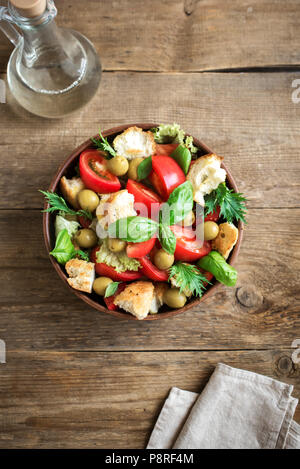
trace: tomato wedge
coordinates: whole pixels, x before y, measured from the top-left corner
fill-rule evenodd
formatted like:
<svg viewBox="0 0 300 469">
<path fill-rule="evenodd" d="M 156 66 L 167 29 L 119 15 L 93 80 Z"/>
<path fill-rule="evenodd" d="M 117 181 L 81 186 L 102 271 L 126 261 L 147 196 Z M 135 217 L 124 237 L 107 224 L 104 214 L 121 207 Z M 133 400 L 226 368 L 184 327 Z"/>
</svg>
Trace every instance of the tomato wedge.
<svg viewBox="0 0 300 469">
<path fill-rule="evenodd" d="M 160 207 L 162 203 L 162 199 L 153 191 L 143 184 L 139 182 L 135 181 L 129 178 L 126 187 L 127 191 L 133 195 L 134 195 L 134 199 L 136 204 L 142 204 L 146 207 L 141 207 L 136 206 L 137 211 L 143 216 L 146 217 L 157 218 Z"/>
<path fill-rule="evenodd" d="M 152 157 L 152 166 L 153 170 L 150 174 L 149 178 L 152 184 L 164 201 L 167 200 L 172 191 L 186 180 L 184 173 L 181 168 L 175 160 L 169 156 L 163 155 L 157 155 Z"/>
<path fill-rule="evenodd" d="M 90 224 L 91 224 L 91 220 L 90 220 L 87 218 L 83 216 L 78 216 L 78 221 L 83 228 L 89 228 Z"/>
<path fill-rule="evenodd" d="M 165 155 L 170 156 L 175 149 L 176 149 L 179 144 L 156 144 L 156 154 L 159 155 Z"/>
<path fill-rule="evenodd" d="M 120 190 L 121 186 L 119 179 L 114 175 L 108 171 L 107 166 L 107 160 L 100 154 L 98 150 L 86 150 L 81 153 L 79 163 L 79 168 L 80 176 L 83 182 L 87 188 L 96 192 L 101 193 L 111 193 Z"/>
<path fill-rule="evenodd" d="M 154 236 L 152 239 L 151 237 L 148 241 L 137 243 L 129 243 L 127 244 L 126 253 L 128 257 L 133 258 L 140 258 L 145 256 L 151 251 L 155 244 L 156 239 Z"/>
<path fill-rule="evenodd" d="M 197 239 L 195 233 L 191 228 L 185 227 L 185 228 L 178 225 L 175 225 L 170 227 L 175 235 L 176 239 L 176 249 L 174 255 L 175 259 L 185 261 L 192 262 L 199 259 L 204 256 L 208 254 L 211 250 L 211 244 L 207 241 L 202 241 Z"/>
<path fill-rule="evenodd" d="M 118 310 L 118 306 L 114 304 L 115 297 L 125 289 L 126 285 L 126 283 L 120 283 L 118 286 L 117 290 L 115 293 L 115 294 L 105 298 L 105 296 L 103 299 L 108 309 L 112 311 Z"/>
<path fill-rule="evenodd" d="M 205 222 L 208 221 L 212 221 L 217 222 L 219 218 L 220 214 L 220 206 L 217 206 L 215 210 L 211 213 L 206 216 L 204 220 Z"/>
<path fill-rule="evenodd" d="M 123 282 L 132 281 L 138 279 L 142 277 L 142 273 L 139 271 L 132 271 L 128 270 L 120 273 L 116 271 L 113 267 L 109 266 L 104 263 L 98 263 L 97 260 L 96 253 L 101 248 L 96 246 L 91 252 L 90 256 L 91 262 L 95 262 L 95 269 L 96 273 L 100 276 L 106 276 L 110 278 L 114 281 L 125 281 Z"/>
<path fill-rule="evenodd" d="M 168 276 L 169 278 L 168 271 L 166 270 L 161 270 L 156 267 L 147 256 L 139 259 L 139 261 L 142 265 L 141 272 L 150 279 L 156 281 L 168 281 Z"/>
</svg>

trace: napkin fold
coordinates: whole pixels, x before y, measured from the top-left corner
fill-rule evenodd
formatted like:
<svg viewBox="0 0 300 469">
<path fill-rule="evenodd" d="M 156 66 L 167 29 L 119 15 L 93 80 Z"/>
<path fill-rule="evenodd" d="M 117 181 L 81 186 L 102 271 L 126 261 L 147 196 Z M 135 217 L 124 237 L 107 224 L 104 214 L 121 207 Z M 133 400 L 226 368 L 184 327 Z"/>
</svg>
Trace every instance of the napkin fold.
<svg viewBox="0 0 300 469">
<path fill-rule="evenodd" d="M 219 362 L 202 394 L 185 391 L 178 388 L 172 388 L 158 418 L 148 443 L 147 449 L 293 449 L 300 449 L 300 425 L 293 421 L 293 416 L 299 400 L 292 397 L 293 386 L 278 381 L 268 377 L 251 372 L 234 368 Z"/>
</svg>

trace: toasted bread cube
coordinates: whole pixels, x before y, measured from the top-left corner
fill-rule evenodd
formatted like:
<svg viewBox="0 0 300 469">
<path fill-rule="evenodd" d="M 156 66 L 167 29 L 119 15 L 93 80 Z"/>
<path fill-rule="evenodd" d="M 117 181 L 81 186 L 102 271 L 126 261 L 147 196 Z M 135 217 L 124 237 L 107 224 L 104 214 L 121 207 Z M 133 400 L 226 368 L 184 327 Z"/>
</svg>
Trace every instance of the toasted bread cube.
<svg viewBox="0 0 300 469">
<path fill-rule="evenodd" d="M 220 167 L 222 162 L 223 158 L 215 154 L 207 154 L 209 155 L 202 156 L 191 165 L 190 169 L 187 175 L 187 179 L 192 183 L 194 195 L 194 200 L 201 205 L 204 206 L 204 196 L 209 194 L 218 187 L 220 183 L 225 182 L 226 176 L 226 171 Z"/>
<path fill-rule="evenodd" d="M 137 157 L 147 157 L 155 154 L 156 150 L 156 146 L 153 133 L 150 131 L 144 131 L 140 128 L 136 127 L 130 127 L 123 132 L 114 139 L 113 144 L 115 150 L 117 154 L 122 156 L 129 160 L 131 160 Z"/>
<path fill-rule="evenodd" d="M 138 281 L 130 284 L 115 298 L 114 303 L 121 308 L 135 316 L 140 320 L 144 319 L 148 315 L 151 308 L 151 305 L 154 294 L 154 286 L 152 282 L 144 281 Z"/>
<path fill-rule="evenodd" d="M 137 213 L 134 208 L 134 196 L 125 189 L 111 194 L 105 194 L 101 196 L 100 202 L 96 210 L 96 214 L 98 221 L 102 228 L 106 230 L 109 224 L 113 223 L 119 219 L 137 215 Z"/>
<path fill-rule="evenodd" d="M 65 268 L 70 278 L 66 279 L 71 287 L 77 290 L 89 293 L 93 292 L 92 291 L 92 287 L 95 277 L 95 267 L 94 269 L 95 264 L 84 260 L 74 258 L 70 260 L 66 263 Z"/>
<path fill-rule="evenodd" d="M 80 209 L 80 207 L 77 198 L 79 192 L 85 188 L 84 184 L 81 179 L 80 177 L 73 177 L 72 179 L 68 179 L 64 176 L 63 176 L 60 181 L 60 188 L 63 195 L 67 202 L 75 209 Z"/>
<path fill-rule="evenodd" d="M 216 238 L 212 242 L 212 249 L 217 251 L 226 259 L 227 259 L 231 251 L 235 245 L 238 239 L 238 229 L 232 224 L 227 222 L 219 225 L 219 232 Z"/>
<path fill-rule="evenodd" d="M 164 292 L 168 289 L 168 285 L 166 283 L 162 282 L 157 282 L 159 283 L 154 284 L 154 293 L 151 304 L 150 311 L 151 314 L 155 314 L 158 313 L 159 309 L 163 304 L 163 298 Z"/>
</svg>

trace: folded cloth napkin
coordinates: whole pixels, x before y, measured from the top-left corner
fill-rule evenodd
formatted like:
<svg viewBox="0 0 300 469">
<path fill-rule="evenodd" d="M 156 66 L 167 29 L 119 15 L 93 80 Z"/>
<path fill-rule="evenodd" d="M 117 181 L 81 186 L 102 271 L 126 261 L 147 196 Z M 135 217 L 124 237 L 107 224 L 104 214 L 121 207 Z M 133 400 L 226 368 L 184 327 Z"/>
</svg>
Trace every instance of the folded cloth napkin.
<svg viewBox="0 0 300 469">
<path fill-rule="evenodd" d="M 294 387 L 271 378 L 247 371 L 233 368 L 221 363 L 217 366 L 201 395 L 176 388 L 172 388 L 159 416 L 146 449 L 285 449 L 300 449 L 300 426 L 292 420 L 298 401 L 291 396 Z"/>
</svg>

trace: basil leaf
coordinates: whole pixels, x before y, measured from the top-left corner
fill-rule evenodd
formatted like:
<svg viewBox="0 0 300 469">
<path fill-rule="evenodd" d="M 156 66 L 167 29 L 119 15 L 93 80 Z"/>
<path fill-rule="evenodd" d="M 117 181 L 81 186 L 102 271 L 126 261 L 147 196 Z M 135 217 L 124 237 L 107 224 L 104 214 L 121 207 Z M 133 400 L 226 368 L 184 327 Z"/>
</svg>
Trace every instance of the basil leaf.
<svg viewBox="0 0 300 469">
<path fill-rule="evenodd" d="M 174 234 L 168 225 L 163 224 L 159 224 L 159 240 L 161 244 L 163 249 L 170 254 L 173 255 L 175 251 L 176 247 L 176 238 Z"/>
<path fill-rule="evenodd" d="M 172 152 L 170 156 L 177 162 L 182 169 L 185 174 L 186 176 L 187 174 L 190 166 L 191 160 L 192 159 L 190 150 L 185 146 L 181 144 Z"/>
<path fill-rule="evenodd" d="M 152 170 L 152 157 L 150 156 L 146 158 L 139 164 L 137 169 L 138 181 L 145 179 L 148 177 Z"/>
<path fill-rule="evenodd" d="M 182 184 L 173 190 L 169 197 L 168 202 L 161 207 L 160 216 L 160 222 L 169 225 L 173 225 L 183 220 L 186 216 L 193 208 L 193 189 L 192 185 L 190 181 L 187 181 Z"/>
<path fill-rule="evenodd" d="M 227 286 L 235 286 L 237 279 L 237 271 L 232 266 L 227 263 L 221 254 L 216 251 L 211 251 L 208 255 L 202 258 L 198 261 L 197 265 L 201 268 L 212 273 L 217 280 Z"/>
<path fill-rule="evenodd" d="M 124 240 L 128 242 L 143 242 L 149 240 L 156 232 L 158 228 L 158 223 L 150 219 L 144 217 L 134 216 L 129 217 L 120 219 L 113 223 L 109 225 L 108 230 L 109 237 L 113 238 L 115 237 Z"/>
<path fill-rule="evenodd" d="M 107 287 L 105 291 L 104 299 L 115 294 L 118 288 L 118 285 L 121 283 L 119 282 L 111 282 Z"/>
<path fill-rule="evenodd" d="M 64 230 L 60 231 L 57 237 L 55 247 L 49 254 L 56 258 L 56 259 L 60 264 L 64 264 L 73 257 L 74 253 L 75 253 L 75 249 L 71 241 L 71 239 L 67 229 L 62 229 Z"/>
</svg>

